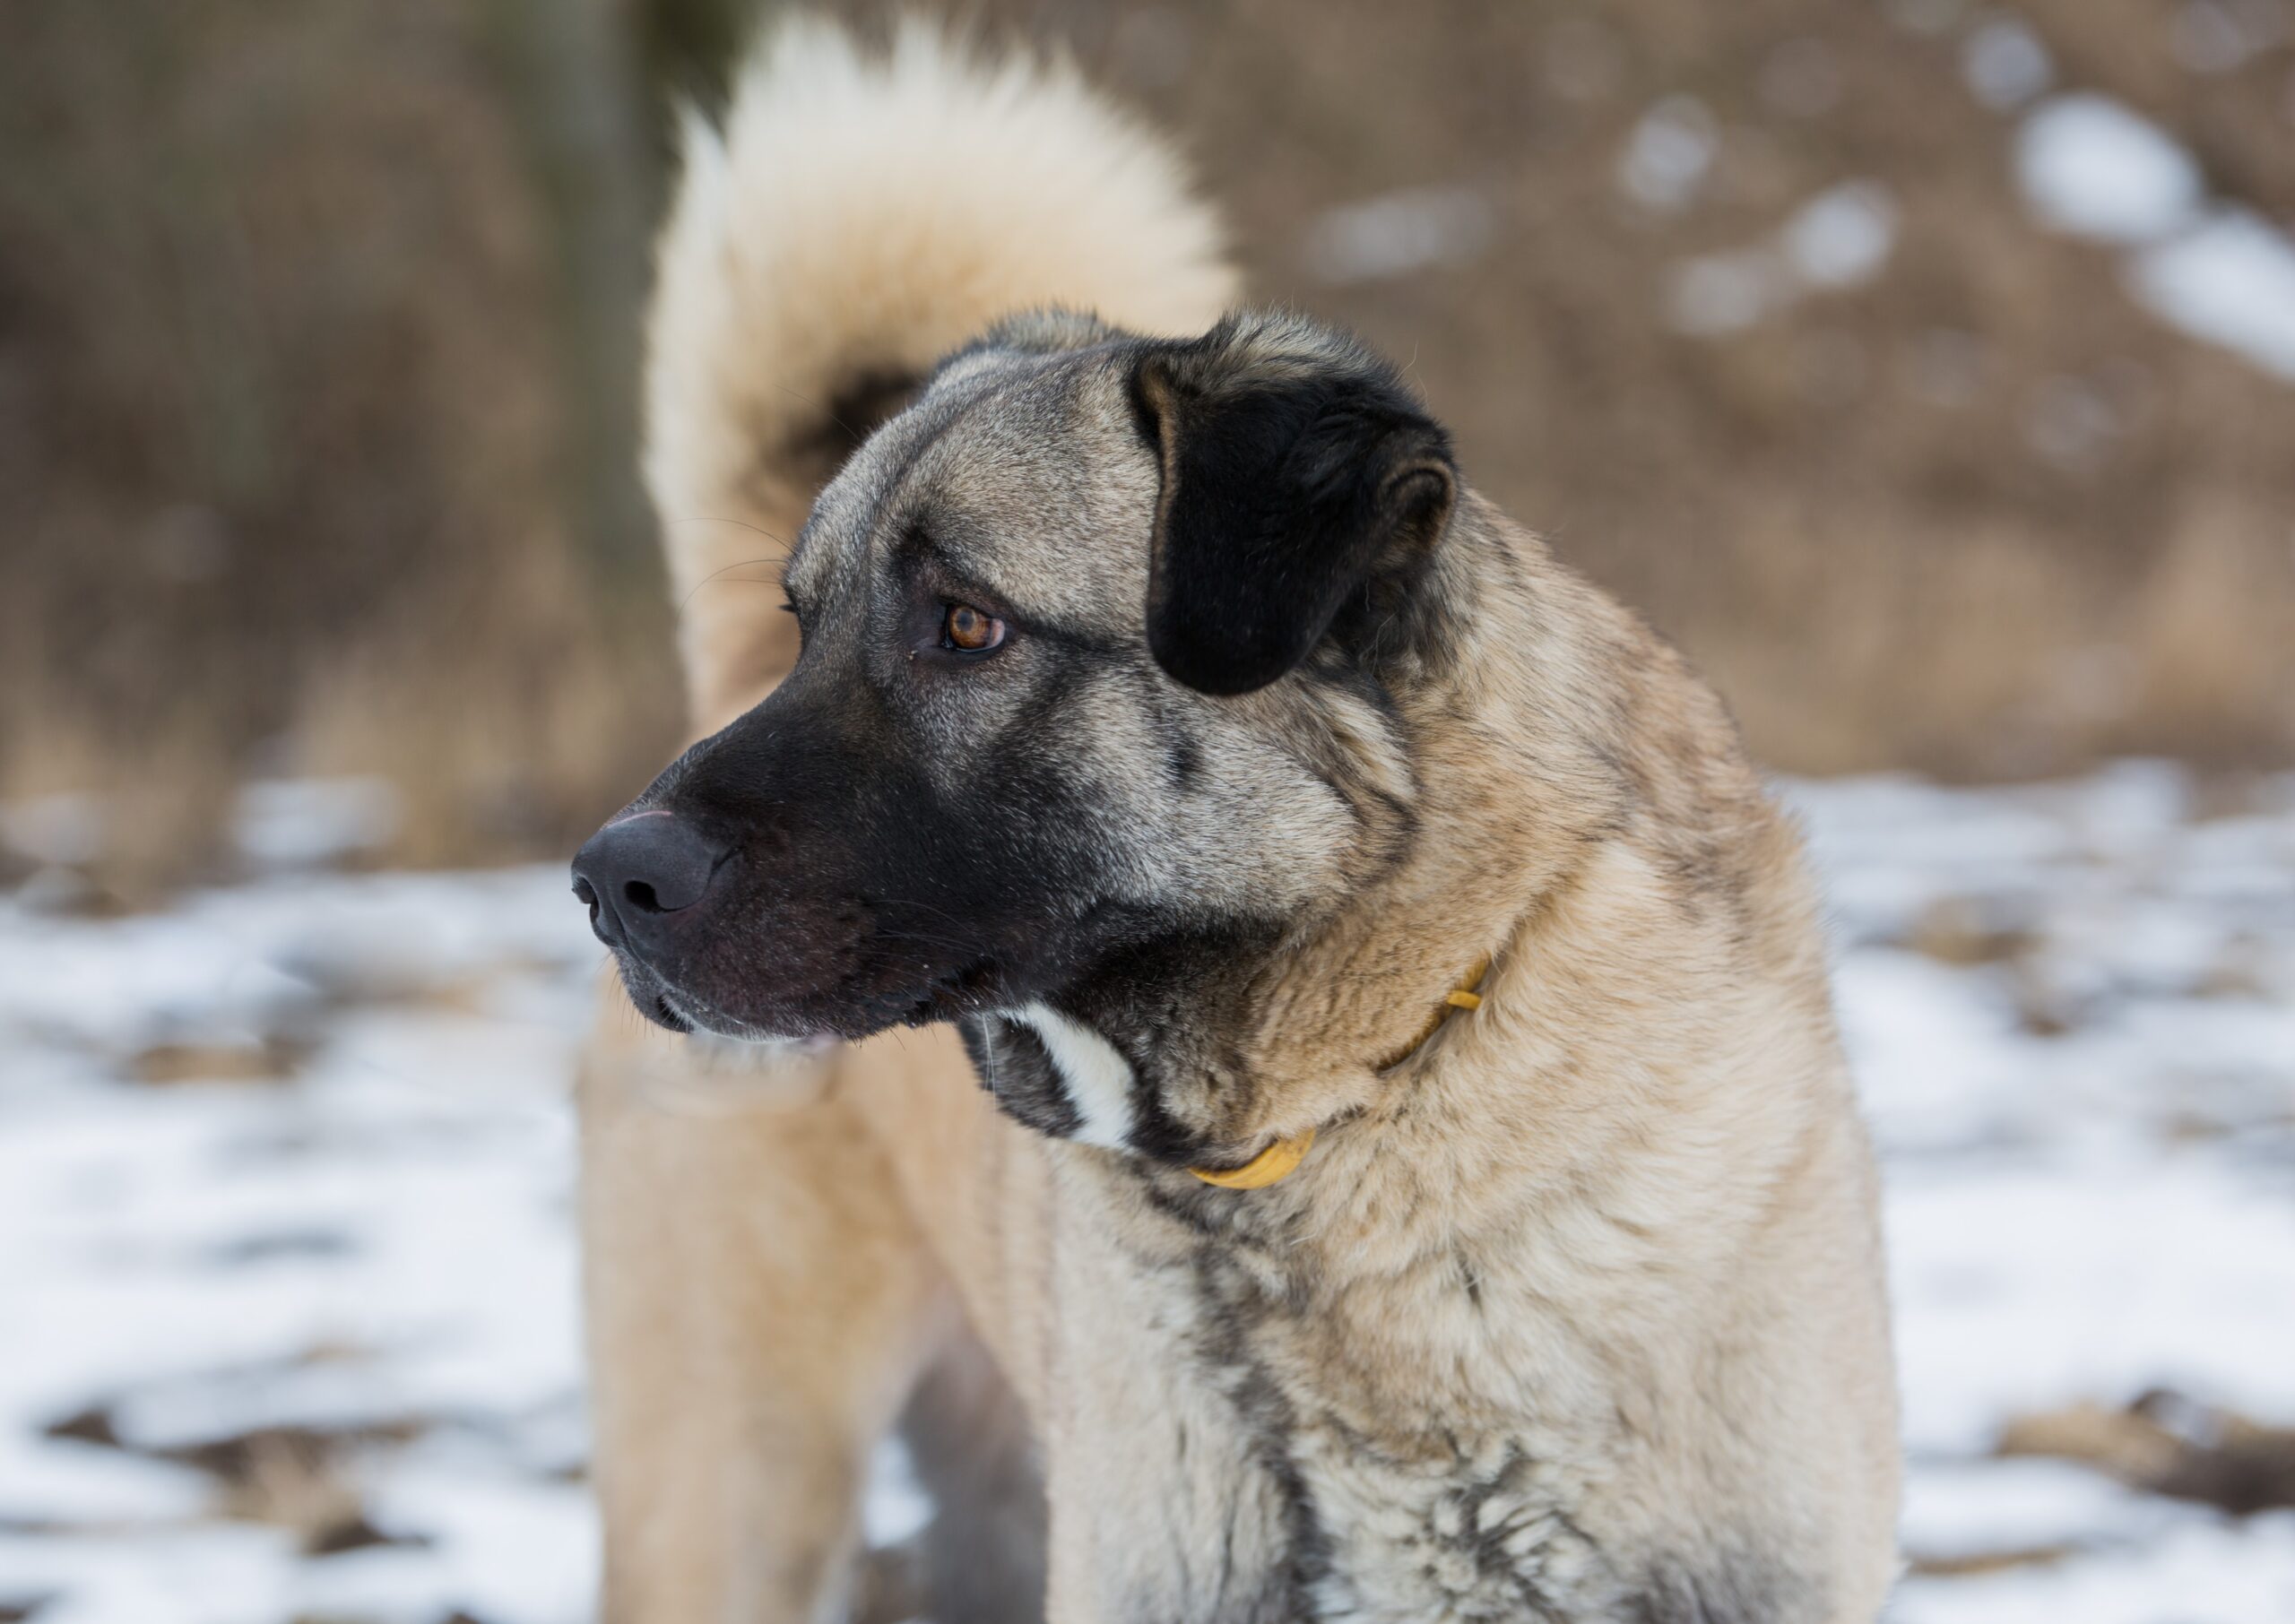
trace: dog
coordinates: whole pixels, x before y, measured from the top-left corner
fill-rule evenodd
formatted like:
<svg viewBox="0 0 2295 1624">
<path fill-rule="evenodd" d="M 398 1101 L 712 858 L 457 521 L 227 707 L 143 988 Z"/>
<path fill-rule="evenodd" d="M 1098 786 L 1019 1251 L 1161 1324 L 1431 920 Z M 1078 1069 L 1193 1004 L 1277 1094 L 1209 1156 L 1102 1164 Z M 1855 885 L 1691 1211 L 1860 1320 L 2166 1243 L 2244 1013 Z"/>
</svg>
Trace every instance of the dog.
<svg viewBox="0 0 2295 1624">
<path fill-rule="evenodd" d="M 1217 225 L 1166 150 L 1056 65 L 986 60 L 914 23 L 874 52 L 819 22 L 777 30 L 741 77 L 722 132 L 690 122 L 649 322 L 646 471 L 665 533 L 699 739 L 579 853 L 575 883 L 619 972 L 583 1066 L 584 1227 L 609 1618 L 621 1624 L 837 1620 L 861 1606 L 857 1506 L 875 1448 L 902 1419 L 940 1506 L 933 1617 L 1136 1624 L 1520 1620 L 1749 1624 L 1872 1620 L 1892 1580 L 1899 1454 L 1874 1165 L 1835 1030 L 1818 908 L 1794 826 L 1769 798 L 1722 704 L 1672 650 L 1466 484 L 1442 428 L 1385 360 L 1305 316 L 1238 310 Z"/>
</svg>

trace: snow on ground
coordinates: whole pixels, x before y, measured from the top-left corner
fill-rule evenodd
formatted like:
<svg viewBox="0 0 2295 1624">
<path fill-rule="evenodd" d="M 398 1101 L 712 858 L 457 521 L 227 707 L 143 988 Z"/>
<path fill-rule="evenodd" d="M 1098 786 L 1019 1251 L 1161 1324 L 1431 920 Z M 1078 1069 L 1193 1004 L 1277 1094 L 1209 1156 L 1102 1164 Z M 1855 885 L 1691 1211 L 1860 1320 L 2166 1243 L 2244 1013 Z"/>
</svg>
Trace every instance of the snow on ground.
<svg viewBox="0 0 2295 1624">
<path fill-rule="evenodd" d="M 0 910 L 0 1269 L 10 1312 L 0 1350 L 0 1617 L 55 1624 L 284 1624 L 294 1620 L 557 1624 L 585 1618 L 597 1538 L 585 1492 L 566 1079 L 599 955 L 555 866 L 481 875 L 273 875 L 137 919 L 65 918 L 30 904 L 63 894 L 36 877 Z M 2167 1388 L 2267 1421 L 2295 1423 L 2295 779 L 2251 785 L 2227 803 L 2166 767 L 2132 763 L 2077 783 L 1969 792 L 1884 778 L 1796 788 L 1837 912 L 1841 1012 L 1884 1159 L 1911 1470 L 1904 1532 L 1915 1568 L 1893 1607 L 1902 1624 L 2259 1624 L 2295 1618 L 2295 1511 L 2240 1517 L 2135 1490 L 2068 1461 L 1995 1456 L 2010 1418 Z M 263 849 L 312 856 L 277 806 Z"/>
</svg>

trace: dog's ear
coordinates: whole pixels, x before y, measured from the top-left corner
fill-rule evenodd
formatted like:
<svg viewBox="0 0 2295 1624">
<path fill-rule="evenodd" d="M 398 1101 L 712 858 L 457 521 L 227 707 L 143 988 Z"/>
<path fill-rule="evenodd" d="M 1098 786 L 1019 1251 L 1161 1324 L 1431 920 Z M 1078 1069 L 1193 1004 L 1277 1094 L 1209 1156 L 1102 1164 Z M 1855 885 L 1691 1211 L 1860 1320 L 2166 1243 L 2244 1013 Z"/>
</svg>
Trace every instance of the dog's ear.
<svg viewBox="0 0 2295 1624">
<path fill-rule="evenodd" d="M 1198 341 L 1143 346 L 1131 376 L 1132 407 L 1160 462 L 1161 485 L 1154 527 L 1146 631 L 1156 661 L 1178 681 L 1208 695 L 1236 695 L 1266 687 L 1301 664 L 1353 596 L 1423 557 L 1447 525 L 1457 481 L 1446 433 L 1418 408 L 1393 369 L 1347 339 L 1304 322 L 1283 317 L 1248 323 L 1231 318 Z"/>
</svg>

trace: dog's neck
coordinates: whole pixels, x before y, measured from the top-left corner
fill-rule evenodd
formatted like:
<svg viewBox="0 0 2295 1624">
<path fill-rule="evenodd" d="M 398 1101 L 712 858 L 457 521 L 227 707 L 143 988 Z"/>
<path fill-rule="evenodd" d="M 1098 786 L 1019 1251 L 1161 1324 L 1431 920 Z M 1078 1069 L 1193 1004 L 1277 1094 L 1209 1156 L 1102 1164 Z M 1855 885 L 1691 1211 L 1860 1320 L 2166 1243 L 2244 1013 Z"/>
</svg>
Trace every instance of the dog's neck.
<svg viewBox="0 0 2295 1624">
<path fill-rule="evenodd" d="M 1632 796 L 1625 768 L 1601 733 L 1620 696 L 1597 690 L 1603 664 L 1582 645 L 1587 636 L 1635 638 L 1640 629 L 1606 600 L 1555 565 L 1538 540 L 1469 496 L 1438 566 L 1425 583 L 1426 617 L 1455 627 L 1443 655 L 1400 673 L 1392 695 L 1415 747 L 1409 844 L 1383 872 L 1364 877 L 1344 908 L 1313 924 L 1271 962 L 1252 1064 L 1269 1113 L 1261 1131 L 1278 1135 L 1366 1109 L 1397 1087 L 1447 1039 L 1426 1036 L 1428 1017 L 1472 963 L 1490 959 L 1500 987 L 1509 957 L 1544 905 L 1627 820 Z M 1475 613 L 1451 612 L 1468 600 Z"/>
<path fill-rule="evenodd" d="M 1055 1000 L 1019 1013 L 1019 1043 L 1041 1047 L 1062 1098 L 1035 1119 L 1001 1087 L 1006 1109 L 1045 1130 L 1179 1168 L 1237 1168 L 1277 1145 L 1378 1108 L 1452 1039 L 1433 1024 L 1472 966 L 1495 959 L 1501 984 L 1510 950 L 1546 898 L 1582 864 L 1629 799 L 1618 765 L 1582 720 L 1616 708 L 1616 696 L 1580 691 L 1600 665 L 1575 644 L 1584 626 L 1630 637 L 1634 628 L 1602 598 L 1553 566 L 1538 542 L 1472 499 L 1462 507 L 1442 561 L 1424 584 L 1423 615 L 1459 628 L 1442 656 L 1398 671 L 1388 694 L 1411 734 L 1417 781 L 1408 787 L 1408 834 L 1348 877 L 1345 904 L 1290 929 L 1170 938 L 1129 952 Z M 1476 613 L 1451 613 L 1452 595 L 1469 593 Z"/>
</svg>

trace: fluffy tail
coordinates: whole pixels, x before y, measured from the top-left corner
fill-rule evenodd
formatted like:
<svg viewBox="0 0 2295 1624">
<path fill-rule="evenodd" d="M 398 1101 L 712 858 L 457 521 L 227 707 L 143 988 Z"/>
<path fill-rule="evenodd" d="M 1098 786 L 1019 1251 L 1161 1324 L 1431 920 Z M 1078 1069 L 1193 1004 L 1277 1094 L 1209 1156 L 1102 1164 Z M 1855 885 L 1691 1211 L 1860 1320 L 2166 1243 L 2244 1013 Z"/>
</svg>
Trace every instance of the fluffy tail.
<svg viewBox="0 0 2295 1624">
<path fill-rule="evenodd" d="M 937 358 L 1009 311 L 1052 304 L 1089 309 L 1135 331 L 1185 334 L 1208 327 L 1235 291 L 1213 214 L 1192 196 L 1174 155 L 1060 65 L 981 59 L 921 21 L 902 25 L 886 53 L 870 54 L 835 24 L 800 17 L 773 30 L 741 75 L 723 133 L 688 119 L 683 177 L 662 238 L 649 330 L 645 474 L 663 526 L 696 720 L 714 728 L 777 680 L 794 656 L 793 630 L 769 583 L 816 491 L 860 437 L 898 406 Z"/>
</svg>

